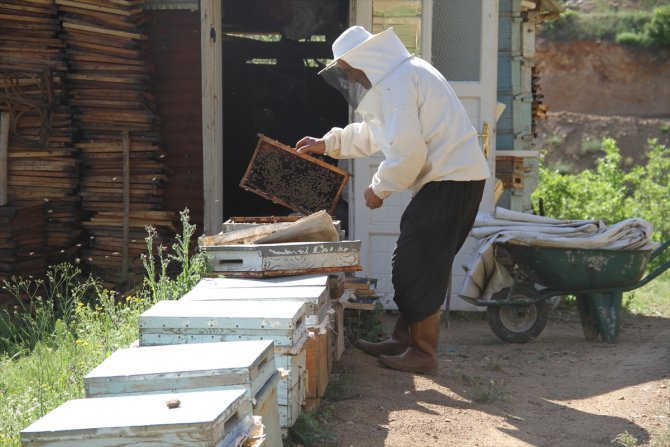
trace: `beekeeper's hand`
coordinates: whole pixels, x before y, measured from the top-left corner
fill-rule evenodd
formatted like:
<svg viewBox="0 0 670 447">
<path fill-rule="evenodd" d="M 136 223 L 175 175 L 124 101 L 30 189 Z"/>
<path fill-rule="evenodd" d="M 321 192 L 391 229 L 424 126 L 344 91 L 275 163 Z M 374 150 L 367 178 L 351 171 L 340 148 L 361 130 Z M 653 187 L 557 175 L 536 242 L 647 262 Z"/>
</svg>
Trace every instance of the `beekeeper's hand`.
<svg viewBox="0 0 670 447">
<path fill-rule="evenodd" d="M 325 140 L 318 138 L 311 137 L 307 136 L 298 141 L 295 148 L 299 153 L 303 153 L 308 154 L 312 153 L 317 154 L 325 154 Z"/>
<path fill-rule="evenodd" d="M 364 197 L 366 202 L 366 206 L 371 209 L 375 209 L 380 208 L 383 204 L 383 199 L 379 198 L 374 192 L 371 186 L 369 186 L 364 193 Z"/>
</svg>

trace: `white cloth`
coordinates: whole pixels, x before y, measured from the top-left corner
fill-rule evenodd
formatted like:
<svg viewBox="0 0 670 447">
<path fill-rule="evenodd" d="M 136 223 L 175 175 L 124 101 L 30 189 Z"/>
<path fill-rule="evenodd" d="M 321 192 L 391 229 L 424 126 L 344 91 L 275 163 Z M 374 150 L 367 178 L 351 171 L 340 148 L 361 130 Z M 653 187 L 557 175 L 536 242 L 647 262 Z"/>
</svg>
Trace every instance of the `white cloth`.
<svg viewBox="0 0 670 447">
<path fill-rule="evenodd" d="M 560 220 L 511 211 L 497 207 L 493 216 L 487 213 L 479 213 L 470 235 L 481 241 L 469 265 L 464 267 L 467 275 L 458 295 L 467 300 L 490 299 L 493 294 L 512 285 L 513 279 L 509 271 L 496 260 L 494 250 L 494 243 L 498 242 L 539 247 L 562 247 L 566 248 L 628 250 L 654 248 L 659 245 L 651 240 L 653 229 L 650 223 L 640 218 L 633 218 L 625 220 L 608 227 L 601 220 Z"/>
<path fill-rule="evenodd" d="M 385 157 L 371 181 L 372 190 L 383 200 L 392 193 L 410 189 L 414 196 L 427 182 L 444 180 L 465 181 L 486 179 L 490 174 L 487 162 L 479 145 L 477 133 L 458 97 L 444 77 L 426 61 L 416 57 L 412 57 L 392 30 L 387 30 L 367 40 L 344 54 L 341 58 L 353 67 L 364 71 L 372 85 L 355 111 L 363 118 L 363 122 L 349 124 L 344 128 L 333 128 L 325 136 L 326 154 L 334 158 L 343 159 L 369 156 L 381 150 Z"/>
</svg>

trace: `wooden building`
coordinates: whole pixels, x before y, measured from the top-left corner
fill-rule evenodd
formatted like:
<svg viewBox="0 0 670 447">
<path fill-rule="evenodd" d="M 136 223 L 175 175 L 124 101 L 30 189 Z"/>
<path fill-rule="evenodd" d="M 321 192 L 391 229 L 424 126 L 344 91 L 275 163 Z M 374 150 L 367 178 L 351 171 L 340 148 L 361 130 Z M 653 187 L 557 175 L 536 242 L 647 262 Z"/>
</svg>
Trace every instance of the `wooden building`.
<svg viewBox="0 0 670 447">
<path fill-rule="evenodd" d="M 117 0 L 111 6 L 97 0 L 56 0 L 36 8 L 26 1 L 1 2 L 0 80 L 19 74 L 47 76 L 49 89 L 31 81 L 41 92 L 52 91 L 53 99 L 45 100 L 20 127 L 10 124 L 8 175 L 9 207 L 24 206 L 15 191 L 32 191 L 30 205 L 47 204 L 46 239 L 57 245 L 51 251 L 109 273 L 109 282 L 124 281 L 137 265 L 138 254 L 144 250 L 145 225 L 154 225 L 170 238 L 179 230 L 177 213 L 187 207 L 198 234 L 215 234 L 229 217 L 287 215 L 291 210 L 240 188 L 239 184 L 261 133 L 291 146 L 304 135 L 321 135 L 334 126 L 344 126 L 354 118 L 345 101 L 316 74 L 331 57 L 331 43 L 347 27 L 357 23 L 376 33 L 392 25 L 411 52 L 432 62 L 446 76 L 463 101 L 479 134 L 492 172 L 496 171 L 496 161 L 509 170 L 519 166 L 517 157 L 535 151 L 533 121 L 544 113 L 532 64 L 535 24 L 559 11 L 552 0 L 382 0 Z M 380 211 L 370 212 L 360 200 L 380 157 L 339 163 L 354 175 L 335 214 L 351 239 L 362 240 L 361 262 L 366 276 L 378 278 L 377 292 L 391 297 L 390 256 L 398 231 L 399 216 L 409 199 L 408 193 L 392 195 Z M 533 182 L 525 178 L 520 201 L 514 183 L 508 182 L 501 204 L 526 211 Z M 18 106 L 7 107 L 13 83 L 2 80 L 0 111 L 16 114 Z M 495 178 L 490 179 L 481 211 L 492 212 L 496 203 Z M 475 245 L 467 243 L 453 270 L 455 290 L 463 274 L 460 266 Z M 17 128 L 32 137 L 28 150 L 12 142 Z M 54 167 L 56 173 L 49 176 L 24 167 L 28 163 Z M 498 102 L 506 106 L 498 122 Z M 8 260 L 19 251 L 7 248 Z M 28 171 L 28 177 L 17 177 L 19 171 Z M 24 162 L 26 154 L 37 157 Z M 519 152 L 498 154 L 497 150 Z"/>
</svg>

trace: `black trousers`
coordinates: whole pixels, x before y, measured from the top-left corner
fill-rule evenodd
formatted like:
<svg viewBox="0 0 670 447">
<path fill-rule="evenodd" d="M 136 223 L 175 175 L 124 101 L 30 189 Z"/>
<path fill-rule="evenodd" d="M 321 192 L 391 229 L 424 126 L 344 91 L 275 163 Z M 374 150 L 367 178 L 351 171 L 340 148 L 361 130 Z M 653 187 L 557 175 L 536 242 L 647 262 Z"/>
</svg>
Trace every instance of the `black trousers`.
<svg viewBox="0 0 670 447">
<path fill-rule="evenodd" d="M 449 285 L 454 258 L 466 239 L 474 223 L 484 190 L 485 180 L 477 181 L 444 181 L 427 183 L 411 200 L 401 218 L 400 225 L 400 234 L 395 246 L 392 259 L 392 282 L 395 290 L 394 301 L 405 320 L 409 323 L 418 322 L 437 312 L 444 302 Z"/>
</svg>

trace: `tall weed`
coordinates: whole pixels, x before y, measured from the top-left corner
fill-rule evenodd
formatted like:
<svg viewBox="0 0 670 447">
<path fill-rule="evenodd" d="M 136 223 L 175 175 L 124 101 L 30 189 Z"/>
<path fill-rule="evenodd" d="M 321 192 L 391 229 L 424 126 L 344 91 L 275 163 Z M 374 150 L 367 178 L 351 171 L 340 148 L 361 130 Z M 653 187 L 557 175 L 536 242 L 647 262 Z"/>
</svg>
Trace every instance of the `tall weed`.
<svg viewBox="0 0 670 447">
<path fill-rule="evenodd" d="M 73 320 L 77 304 L 91 299 L 98 294 L 99 284 L 91 277 L 83 278 L 80 269 L 70 264 L 63 263 L 51 267 L 47 270 L 46 279 L 30 280 L 14 277 L 4 283 L 3 287 L 14 299 L 15 305 L 9 308 L 5 308 L 0 311 L 0 324 L 3 329 L 0 335 L 0 349 L 15 354 L 21 352 L 29 352 L 40 342 L 49 343 L 51 335 L 55 329 L 57 322 L 62 321 L 67 328 Z"/>
<path fill-rule="evenodd" d="M 146 239 L 147 253 L 142 255 L 142 260 L 145 270 L 145 276 L 141 295 L 155 303 L 162 300 L 178 299 L 194 287 L 207 272 L 208 268 L 207 258 L 205 252 L 197 252 L 191 256 L 191 240 L 197 227 L 190 223 L 188 208 L 179 213 L 182 226 L 182 234 L 175 236 L 176 242 L 171 245 L 172 251 L 168 251 L 167 247 L 160 245 L 154 248 L 156 237 L 156 230 L 151 227 L 145 227 L 148 234 Z"/>
</svg>

